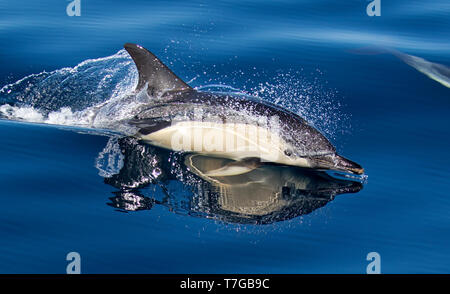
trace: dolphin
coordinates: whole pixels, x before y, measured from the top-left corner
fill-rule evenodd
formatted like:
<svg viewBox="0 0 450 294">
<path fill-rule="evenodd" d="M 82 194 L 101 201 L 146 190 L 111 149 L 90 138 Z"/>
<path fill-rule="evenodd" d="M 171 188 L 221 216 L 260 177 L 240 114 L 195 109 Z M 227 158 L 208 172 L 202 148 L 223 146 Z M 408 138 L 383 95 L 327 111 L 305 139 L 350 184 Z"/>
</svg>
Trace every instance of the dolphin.
<svg viewBox="0 0 450 294">
<path fill-rule="evenodd" d="M 404 53 L 398 50 L 392 48 L 388 48 L 376 46 L 371 46 L 349 51 L 358 54 L 368 54 L 373 55 L 378 54 L 387 53 L 391 54 L 423 74 L 432 79 L 436 81 L 446 87 L 450 88 L 450 67 L 442 64 L 431 62 L 423 58 L 416 56 Z"/>
<path fill-rule="evenodd" d="M 450 88 L 450 68 L 444 65 L 438 63 L 434 63 L 420 57 L 407 54 L 400 52 L 401 51 L 390 49 L 392 50 L 388 50 L 395 56 L 410 66 L 434 80 L 438 82 L 446 87 Z"/>
<path fill-rule="evenodd" d="M 195 90 L 176 75 L 152 53 L 139 45 L 128 43 L 123 46 L 132 58 L 138 70 L 139 79 L 134 95 L 143 95 L 147 101 L 127 123 L 135 129 L 135 137 L 155 146 L 171 150 L 196 153 L 208 156 L 231 159 L 232 163 L 213 171 L 214 176 L 229 176 L 247 173 L 264 164 L 273 164 L 293 166 L 318 170 L 333 170 L 356 174 L 364 174 L 364 169 L 358 164 L 337 154 L 335 148 L 326 137 L 298 115 L 277 105 L 252 97 L 222 93 L 203 92 Z"/>
</svg>

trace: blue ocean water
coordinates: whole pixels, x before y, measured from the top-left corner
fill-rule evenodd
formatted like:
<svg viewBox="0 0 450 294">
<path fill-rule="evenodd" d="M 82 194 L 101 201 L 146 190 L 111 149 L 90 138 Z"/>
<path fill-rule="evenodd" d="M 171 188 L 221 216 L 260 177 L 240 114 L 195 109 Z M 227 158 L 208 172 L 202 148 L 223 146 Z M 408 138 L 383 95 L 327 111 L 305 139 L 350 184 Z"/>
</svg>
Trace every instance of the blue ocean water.
<svg viewBox="0 0 450 294">
<path fill-rule="evenodd" d="M 70 17 L 65 13 L 69 1 L 10 1 L 0 0 L 0 82 L 3 87 L 0 93 L 0 273 L 66 273 L 66 255 L 73 250 L 81 255 L 81 273 L 366 273 L 368 252 L 380 253 L 382 273 L 448 273 L 450 269 L 450 198 L 450 167 L 449 89 L 406 63 L 385 48 L 448 66 L 450 62 L 450 5 L 449 1 L 381 0 L 381 16 L 370 17 L 365 13 L 369 1 L 204 1 L 129 1 L 81 0 L 81 16 Z M 121 138 L 109 128 L 111 123 L 132 113 L 136 102 L 122 98 L 134 89 L 137 74 L 132 61 L 122 47 L 125 42 L 138 43 L 155 53 L 176 73 L 192 86 L 200 89 L 231 88 L 277 103 L 302 115 L 327 136 L 341 154 L 362 164 L 368 177 L 362 188 L 325 180 L 321 176 L 296 172 L 294 178 L 316 184 L 315 188 L 283 199 L 283 206 L 251 213 L 254 203 L 267 204 L 264 199 L 254 200 L 251 191 L 228 199 L 189 173 L 179 155 Z M 293 172 L 267 169 L 265 175 L 287 174 Z M 270 180 L 265 188 L 273 190 L 277 183 Z"/>
</svg>

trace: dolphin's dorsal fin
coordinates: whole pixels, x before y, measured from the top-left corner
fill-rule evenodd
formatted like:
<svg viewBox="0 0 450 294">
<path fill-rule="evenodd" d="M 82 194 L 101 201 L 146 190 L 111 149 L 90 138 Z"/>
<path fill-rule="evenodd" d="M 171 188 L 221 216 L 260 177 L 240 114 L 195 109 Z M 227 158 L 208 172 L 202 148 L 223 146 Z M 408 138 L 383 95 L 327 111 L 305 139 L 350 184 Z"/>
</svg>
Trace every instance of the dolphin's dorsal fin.
<svg viewBox="0 0 450 294">
<path fill-rule="evenodd" d="M 153 54 L 141 46 L 127 42 L 124 47 L 130 55 L 135 63 L 139 74 L 139 81 L 135 91 L 140 91 L 147 83 L 148 87 L 147 90 L 150 96 L 158 96 L 170 91 L 171 92 L 178 92 L 193 89 L 176 75 Z"/>
</svg>

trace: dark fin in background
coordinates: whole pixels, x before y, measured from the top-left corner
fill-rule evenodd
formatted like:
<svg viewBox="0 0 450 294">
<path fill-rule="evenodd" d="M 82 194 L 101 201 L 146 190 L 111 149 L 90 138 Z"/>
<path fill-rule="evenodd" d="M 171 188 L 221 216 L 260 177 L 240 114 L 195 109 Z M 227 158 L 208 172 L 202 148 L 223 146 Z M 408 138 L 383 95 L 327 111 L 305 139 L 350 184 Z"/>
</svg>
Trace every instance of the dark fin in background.
<svg viewBox="0 0 450 294">
<path fill-rule="evenodd" d="M 135 91 L 141 90 L 147 82 L 148 88 L 147 90 L 150 96 L 158 96 L 167 91 L 174 92 L 178 92 L 193 89 L 176 75 L 153 54 L 141 46 L 127 42 L 124 47 L 130 55 L 135 63 L 139 74 L 139 81 Z"/>
</svg>

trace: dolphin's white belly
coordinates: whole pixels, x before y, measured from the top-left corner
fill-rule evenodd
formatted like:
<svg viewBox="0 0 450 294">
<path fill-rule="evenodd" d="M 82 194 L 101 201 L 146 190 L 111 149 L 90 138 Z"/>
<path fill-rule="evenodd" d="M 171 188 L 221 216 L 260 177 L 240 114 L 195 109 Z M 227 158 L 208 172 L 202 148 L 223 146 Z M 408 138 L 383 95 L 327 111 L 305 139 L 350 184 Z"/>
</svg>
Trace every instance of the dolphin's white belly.
<svg viewBox="0 0 450 294">
<path fill-rule="evenodd" d="M 183 151 L 200 153 L 206 155 L 240 160 L 246 158 L 258 158 L 262 161 L 273 162 L 298 166 L 309 167 L 307 160 L 302 158 L 293 160 L 285 154 L 285 150 L 289 148 L 285 141 L 275 132 L 259 126 L 240 123 L 224 123 L 197 121 L 181 121 L 173 123 L 169 126 L 155 132 L 145 135 L 139 135 L 142 139 L 152 144 L 160 147 L 177 151 Z"/>
</svg>

